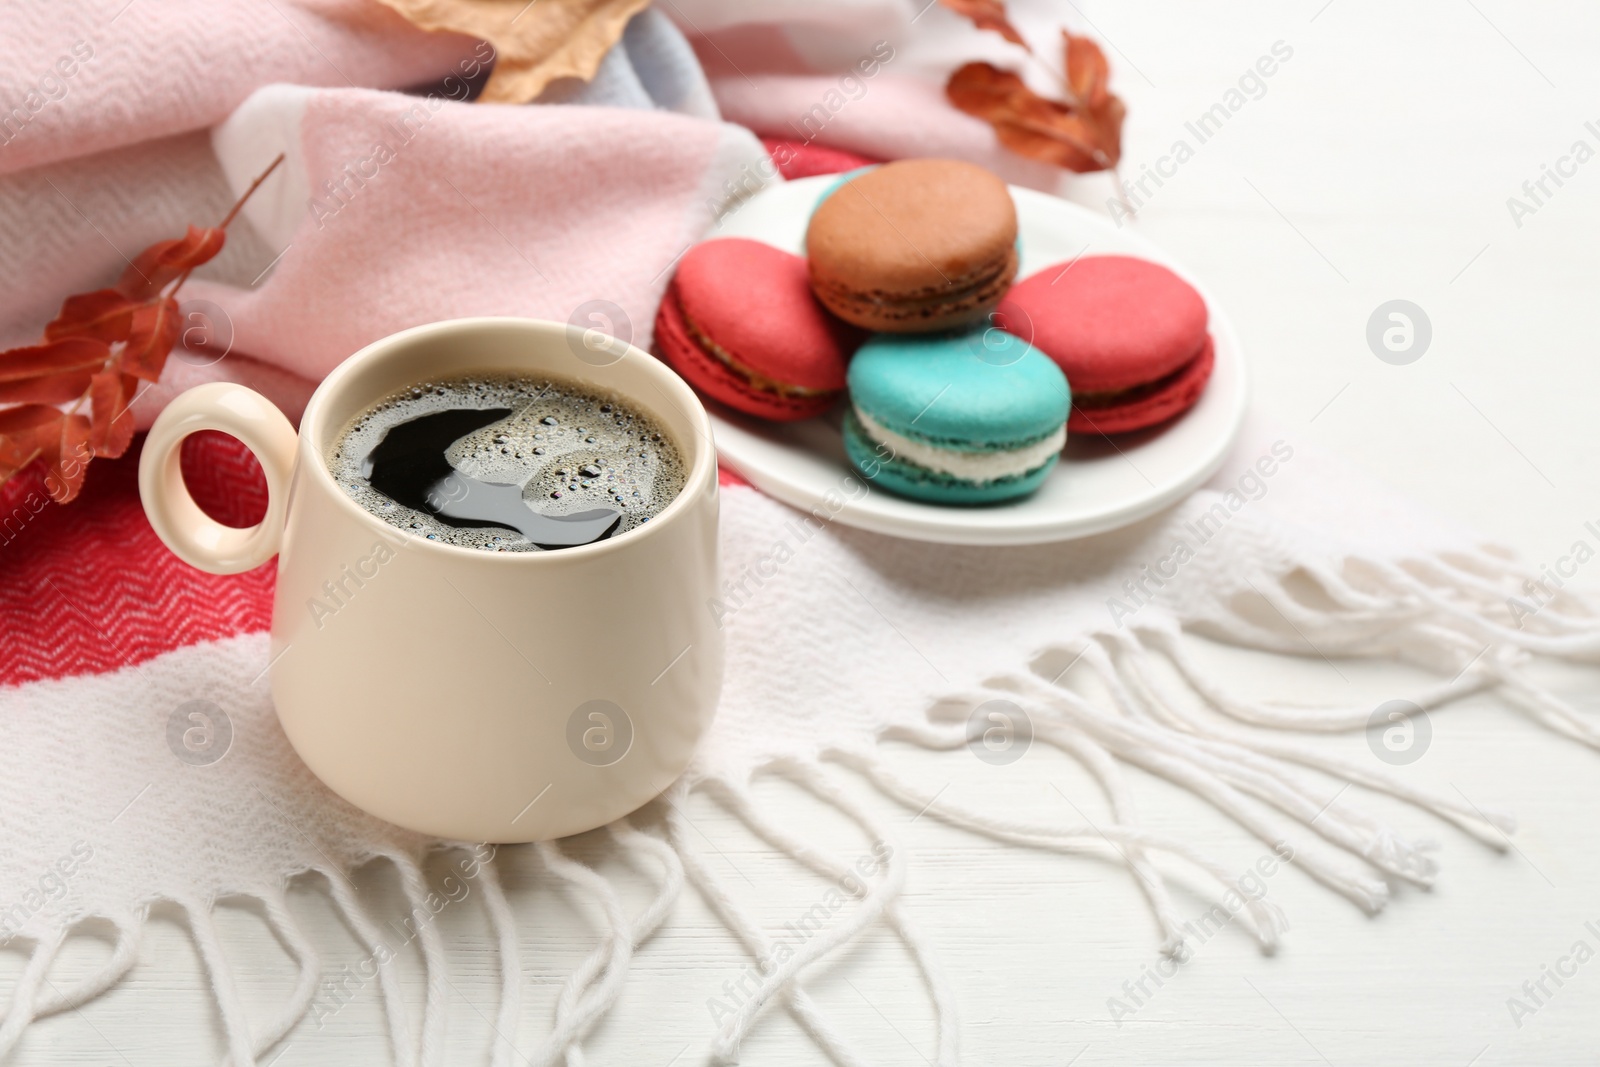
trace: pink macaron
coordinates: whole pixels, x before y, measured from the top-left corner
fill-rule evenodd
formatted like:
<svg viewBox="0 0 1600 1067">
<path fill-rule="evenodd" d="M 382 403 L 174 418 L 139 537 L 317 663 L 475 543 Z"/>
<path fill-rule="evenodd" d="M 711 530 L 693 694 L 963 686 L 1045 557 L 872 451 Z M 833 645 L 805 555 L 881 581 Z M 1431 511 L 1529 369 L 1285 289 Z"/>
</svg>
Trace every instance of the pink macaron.
<svg viewBox="0 0 1600 1067">
<path fill-rule="evenodd" d="M 770 420 L 797 420 L 818 414 L 830 408 L 845 388 L 847 359 L 864 338 L 864 333 L 832 316 L 812 294 L 806 260 L 761 242 L 738 237 L 709 240 L 693 247 L 684 256 L 662 302 L 655 326 L 655 351 L 700 392 L 739 411 Z"/>
<path fill-rule="evenodd" d="M 1068 432 L 1114 434 L 1146 428 L 1167 421 L 1192 407 L 1201 397 L 1214 365 L 1214 347 L 1208 332 L 1208 310 L 1198 291 L 1169 269 L 1150 261 L 1128 256 L 1090 256 L 1058 264 L 1035 273 L 1013 287 L 996 311 L 995 321 L 1002 328 L 1024 338 L 1055 361 L 1068 378 L 1074 402 Z"/>
</svg>

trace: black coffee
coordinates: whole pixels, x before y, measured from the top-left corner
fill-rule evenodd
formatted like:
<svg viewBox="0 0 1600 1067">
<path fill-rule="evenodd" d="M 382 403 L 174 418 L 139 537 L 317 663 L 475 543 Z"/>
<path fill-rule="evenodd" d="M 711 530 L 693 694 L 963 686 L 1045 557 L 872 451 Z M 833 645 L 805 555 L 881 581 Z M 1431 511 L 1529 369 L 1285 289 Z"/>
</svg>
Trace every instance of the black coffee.
<svg viewBox="0 0 1600 1067">
<path fill-rule="evenodd" d="M 479 375 L 425 382 L 381 400 L 349 423 L 326 460 L 333 476 L 362 507 L 392 525 L 426 538 L 491 551 L 551 550 L 598 542 L 643 524 L 667 506 L 683 488 L 686 474 L 679 450 L 654 419 L 628 404 L 560 380 Z"/>
</svg>

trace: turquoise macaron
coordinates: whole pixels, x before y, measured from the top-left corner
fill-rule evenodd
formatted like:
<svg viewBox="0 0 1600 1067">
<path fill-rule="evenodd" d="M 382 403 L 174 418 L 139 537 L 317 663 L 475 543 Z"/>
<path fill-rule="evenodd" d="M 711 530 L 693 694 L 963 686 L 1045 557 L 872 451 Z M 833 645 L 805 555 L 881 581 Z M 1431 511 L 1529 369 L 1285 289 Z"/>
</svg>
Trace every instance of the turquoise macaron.
<svg viewBox="0 0 1600 1067">
<path fill-rule="evenodd" d="M 847 374 L 851 406 L 844 423 L 844 444 L 851 463 L 876 487 L 924 502 L 957 505 L 983 505 L 1018 499 L 1038 489 L 1056 463 L 1065 440 L 1072 395 L 1066 378 L 1054 362 L 1019 337 L 992 328 L 951 335 L 875 335 L 857 351 Z"/>
</svg>

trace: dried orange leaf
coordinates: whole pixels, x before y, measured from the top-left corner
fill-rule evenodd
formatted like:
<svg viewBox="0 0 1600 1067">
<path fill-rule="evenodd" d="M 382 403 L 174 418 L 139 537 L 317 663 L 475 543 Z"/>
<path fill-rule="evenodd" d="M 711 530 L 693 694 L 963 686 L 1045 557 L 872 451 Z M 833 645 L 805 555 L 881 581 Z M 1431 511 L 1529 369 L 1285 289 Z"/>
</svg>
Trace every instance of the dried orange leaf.
<svg viewBox="0 0 1600 1067">
<path fill-rule="evenodd" d="M 47 493 L 56 503 L 63 504 L 71 502 L 81 490 L 93 452 L 89 443 L 91 431 L 90 419 L 82 415 L 63 415 L 55 426 L 41 429 L 38 440 L 39 446 L 38 458 L 48 470 L 45 484 Z"/>
<path fill-rule="evenodd" d="M 497 103 L 526 103 L 540 94 L 550 82 L 567 76 L 589 81 L 634 14 L 648 6 L 649 0 L 380 0 L 414 24 L 429 31 L 449 30 L 489 41 L 495 50 L 495 66 L 479 100 Z"/>
<path fill-rule="evenodd" d="M 119 358 L 119 368 L 123 373 L 152 382 L 157 381 L 167 358 L 179 335 L 181 322 L 178 305 L 172 297 L 142 305 L 134 312 L 131 334 Z"/>
<path fill-rule="evenodd" d="M 68 297 L 56 319 L 45 327 L 45 338 L 52 341 L 72 337 L 86 337 L 110 344 L 127 339 L 131 325 L 131 316 L 136 303 L 118 289 L 103 289 Z"/>
<path fill-rule="evenodd" d="M 30 434 L 40 426 L 60 417 L 61 411 L 42 405 L 25 405 L 0 411 L 0 440 L 10 440 L 22 434 Z"/>
<path fill-rule="evenodd" d="M 1015 74 L 981 62 L 965 64 L 952 75 L 946 87 L 947 96 L 958 109 L 989 122 L 1002 144 L 1017 153 L 1081 173 L 1113 168 L 1120 158 L 1121 125 L 1126 111 L 1120 99 L 1103 91 L 1096 106 L 1078 106 L 1044 98 L 1033 91 Z"/>
<path fill-rule="evenodd" d="M 1006 39 L 1025 48 L 1030 48 L 1017 29 L 1009 22 L 1003 0 L 940 0 L 942 5 L 952 11 L 969 19 L 981 30 L 988 30 L 998 33 Z"/>
<path fill-rule="evenodd" d="M 1103 107 L 1109 97 L 1109 65 L 1103 52 L 1093 40 L 1085 36 L 1076 36 L 1063 29 L 1064 55 L 1068 87 L 1078 105 L 1087 109 Z"/>
<path fill-rule="evenodd" d="M 55 438 L 62 412 L 57 408 L 41 404 L 26 404 L 0 411 L 0 486 L 43 452 L 47 442 Z"/>
<path fill-rule="evenodd" d="M 34 346 L 27 346 L 0 352 L 0 383 L 18 382 L 50 374 L 98 369 L 110 357 L 110 348 L 105 342 L 86 338 L 70 338 Z"/>
<path fill-rule="evenodd" d="M 81 397 L 89 387 L 92 375 L 88 370 L 63 373 L 58 372 L 13 382 L 0 382 L 0 404 L 34 403 L 43 404 L 56 404 L 69 403 Z"/>
<path fill-rule="evenodd" d="M 117 458 L 125 452 L 132 440 L 135 427 L 131 404 L 139 383 L 137 378 L 110 369 L 94 376 L 89 387 L 92 417 L 89 441 L 95 457 Z"/>
<path fill-rule="evenodd" d="M 155 296 L 170 282 L 186 272 L 213 259 L 225 245 L 226 231 L 220 227 L 203 228 L 190 225 L 184 237 L 156 243 L 143 251 L 130 262 L 115 288 L 134 300 L 143 300 Z"/>
</svg>

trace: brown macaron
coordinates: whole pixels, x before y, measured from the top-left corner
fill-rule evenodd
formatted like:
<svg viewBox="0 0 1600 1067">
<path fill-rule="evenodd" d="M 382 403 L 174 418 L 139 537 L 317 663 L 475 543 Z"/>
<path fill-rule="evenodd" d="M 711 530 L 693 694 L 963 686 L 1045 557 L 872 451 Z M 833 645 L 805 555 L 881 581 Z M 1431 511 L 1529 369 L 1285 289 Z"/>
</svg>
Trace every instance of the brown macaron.
<svg viewBox="0 0 1600 1067">
<path fill-rule="evenodd" d="M 891 162 L 847 181 L 823 200 L 811 218 L 806 239 L 811 285 L 821 303 L 845 321 L 878 332 L 919 333 L 958 329 L 983 321 L 1006 293 L 1017 271 L 1017 215 L 1005 183 L 978 165 L 953 160 L 921 159 Z"/>
</svg>

